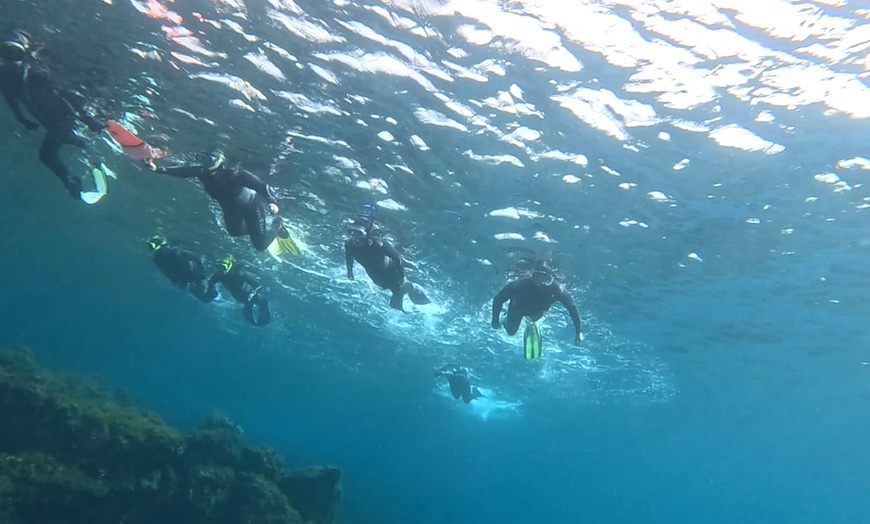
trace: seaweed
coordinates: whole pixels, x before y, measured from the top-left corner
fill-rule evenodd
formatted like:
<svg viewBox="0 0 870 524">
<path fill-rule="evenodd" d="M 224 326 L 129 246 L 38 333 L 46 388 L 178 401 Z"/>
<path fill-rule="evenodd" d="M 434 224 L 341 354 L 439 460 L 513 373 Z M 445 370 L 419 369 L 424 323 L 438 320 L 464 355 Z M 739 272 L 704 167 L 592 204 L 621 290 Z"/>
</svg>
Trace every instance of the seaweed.
<svg viewBox="0 0 870 524">
<path fill-rule="evenodd" d="M 185 435 L 165 423 L 155 414 L 118 400 L 119 393 L 110 394 L 94 380 L 41 369 L 26 348 L 0 349 L 0 420 L 5 421 L 0 436 L 0 522 L 15 524 L 44 523 L 110 523 L 143 524 L 155 522 L 184 522 L 194 524 L 276 524 L 283 523 L 328 524 L 334 521 L 340 497 L 340 471 L 335 468 L 310 468 L 296 472 L 286 471 L 279 455 L 269 447 L 247 445 L 240 429 L 227 418 L 212 412 L 200 427 Z"/>
</svg>

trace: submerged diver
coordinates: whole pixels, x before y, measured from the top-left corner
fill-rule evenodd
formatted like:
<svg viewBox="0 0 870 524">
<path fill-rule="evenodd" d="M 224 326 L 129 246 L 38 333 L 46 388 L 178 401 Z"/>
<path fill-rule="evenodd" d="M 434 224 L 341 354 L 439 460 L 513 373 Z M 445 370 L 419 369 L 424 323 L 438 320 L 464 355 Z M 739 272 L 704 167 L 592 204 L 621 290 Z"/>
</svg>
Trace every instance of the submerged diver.
<svg viewBox="0 0 870 524">
<path fill-rule="evenodd" d="M 261 285 L 256 277 L 239 263 L 237 263 L 232 255 L 228 255 L 219 261 L 219 268 L 208 282 L 209 293 L 216 293 L 215 287 L 218 282 L 229 290 L 231 294 L 236 301 L 244 304 L 244 314 L 247 321 L 255 326 L 262 327 L 268 325 L 271 319 L 271 314 L 268 295 L 269 289 Z"/>
<path fill-rule="evenodd" d="M 83 139 L 74 133 L 77 120 L 81 120 L 92 132 L 99 132 L 104 126 L 87 113 L 83 95 L 60 88 L 50 70 L 40 62 L 31 36 L 23 30 L 14 30 L 0 37 L 0 91 L 16 119 L 28 130 L 35 130 L 41 125 L 47 130 L 39 151 L 39 158 L 64 184 L 70 195 L 75 198 L 81 198 L 82 188 L 82 176 L 73 176 L 59 157 L 60 148 L 67 143 L 82 148 L 86 145 Z M 21 110 L 22 105 L 37 122 L 30 120 Z"/>
<path fill-rule="evenodd" d="M 204 302 L 211 302 L 216 298 L 217 292 L 214 286 L 210 286 L 203 257 L 174 245 L 170 245 L 163 235 L 155 234 L 148 241 L 148 245 L 153 253 L 153 260 L 159 269 L 172 283 L 181 288 L 188 287 L 192 295 Z"/>
<path fill-rule="evenodd" d="M 527 359 L 539 358 L 541 354 L 541 333 L 536 323 L 557 300 L 568 310 L 575 328 L 575 344 L 579 346 L 583 339 L 580 315 L 577 307 L 563 284 L 557 280 L 554 269 L 545 261 L 540 261 L 535 264 L 530 275 L 509 283 L 493 298 L 492 313 L 492 327 L 498 330 L 500 326 L 500 315 L 505 302 L 510 301 L 504 326 L 507 333 L 512 336 L 517 332 L 523 318 L 528 317 L 529 321 L 526 327 L 524 337 L 524 352 Z"/>
<path fill-rule="evenodd" d="M 282 219 L 276 216 L 279 211 L 276 198 L 267 183 L 249 171 L 229 168 L 225 166 L 225 154 L 219 150 L 213 150 L 203 155 L 201 163 L 168 167 L 159 167 L 151 163 L 147 165 L 155 172 L 181 178 L 197 178 L 207 193 L 220 205 L 226 230 L 231 236 L 249 235 L 254 248 L 259 251 L 278 248 L 280 252 L 295 255 L 300 253 L 299 248 L 284 225 Z M 274 215 L 271 227 L 267 227 L 267 214 Z"/>
<path fill-rule="evenodd" d="M 353 266 L 355 261 L 362 265 L 369 277 L 380 288 L 390 290 L 392 294 L 390 302 L 390 307 L 404 312 L 403 299 L 406 293 L 415 305 L 425 305 L 431 303 L 421 287 L 406 280 L 403 258 L 395 248 L 372 232 L 374 225 L 373 206 L 367 205 L 367 214 L 355 220 L 350 227 L 350 237 L 345 243 L 345 250 L 347 273 L 347 278 L 354 281 Z"/>
<path fill-rule="evenodd" d="M 434 372 L 435 377 L 446 377 L 452 394 L 455 400 L 461 398 L 466 404 L 475 399 L 483 396 L 477 387 L 471 386 L 467 370 L 457 365 L 446 365 Z"/>
</svg>

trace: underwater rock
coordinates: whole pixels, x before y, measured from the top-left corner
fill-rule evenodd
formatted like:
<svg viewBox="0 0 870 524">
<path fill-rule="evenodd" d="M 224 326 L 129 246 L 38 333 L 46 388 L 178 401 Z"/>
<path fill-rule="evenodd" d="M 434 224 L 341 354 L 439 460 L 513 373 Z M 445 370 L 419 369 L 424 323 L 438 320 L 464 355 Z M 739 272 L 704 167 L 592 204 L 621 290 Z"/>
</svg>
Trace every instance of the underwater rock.
<svg viewBox="0 0 870 524">
<path fill-rule="evenodd" d="M 229 498 L 235 479 L 235 471 L 230 468 L 203 466 L 195 466 L 188 471 L 186 487 L 188 501 L 191 506 L 189 516 L 194 521 L 205 519 L 224 511 L 226 503 Z"/>
<path fill-rule="evenodd" d="M 190 463 L 197 464 L 207 464 L 235 468 L 240 464 L 245 445 L 241 429 L 222 415 L 213 412 L 209 414 L 206 420 L 194 431 L 185 437 L 185 460 Z"/>
<path fill-rule="evenodd" d="M 247 447 L 243 452 L 240 467 L 245 470 L 261 475 L 270 481 L 275 482 L 279 480 L 285 472 L 282 459 L 273 449 L 265 446 L 256 446 L 254 447 Z"/>
<path fill-rule="evenodd" d="M 285 496 L 277 486 L 260 475 L 248 473 L 243 473 L 237 476 L 228 505 L 227 512 L 228 522 L 244 522 L 250 524 L 304 524 L 298 512 L 293 509 Z"/>
<path fill-rule="evenodd" d="M 106 496 L 108 490 L 106 486 L 73 466 L 65 465 L 45 454 L 36 453 L 17 455 L 0 454 L 0 521 L 5 524 L 30 523 L 77 524 L 81 522 L 101 522 L 97 515 L 101 499 Z"/>
<path fill-rule="evenodd" d="M 116 404 L 99 385 L 81 378 L 77 379 L 45 371 L 37 367 L 29 353 L 19 348 L 0 351 L 0 420 L 15 421 L 0 432 L 0 451 L 15 453 L 34 451 L 48 454 L 61 461 L 76 465 L 89 474 L 109 477 L 115 482 L 133 482 L 159 475 L 161 466 L 167 464 L 183 450 L 183 440 L 180 434 L 151 413 Z"/>
<path fill-rule="evenodd" d="M 340 469 L 333 467 L 311 467 L 294 470 L 288 473 L 277 482 L 279 486 L 291 504 L 302 516 L 306 523 L 327 524 L 333 523 L 336 517 L 341 497 Z"/>
<path fill-rule="evenodd" d="M 333 468 L 315 468 L 287 473 L 279 455 L 269 447 L 246 445 L 240 428 L 221 415 L 211 414 L 201 426 L 185 436 L 163 422 L 157 415 L 120 402 L 93 381 L 40 369 L 27 349 L 0 349 L 0 420 L 4 421 L 0 437 L 0 524 L 118 524 L 151 524 L 157 522 L 183 522 L 187 524 L 332 524 L 340 496 L 340 470 Z"/>
</svg>

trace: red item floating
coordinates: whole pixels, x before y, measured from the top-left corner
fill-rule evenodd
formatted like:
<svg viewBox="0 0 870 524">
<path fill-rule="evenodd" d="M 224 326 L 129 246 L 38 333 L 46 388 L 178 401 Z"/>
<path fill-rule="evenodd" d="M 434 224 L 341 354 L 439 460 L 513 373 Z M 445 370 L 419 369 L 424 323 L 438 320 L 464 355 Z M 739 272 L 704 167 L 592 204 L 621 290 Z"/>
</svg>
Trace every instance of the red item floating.
<svg viewBox="0 0 870 524">
<path fill-rule="evenodd" d="M 127 155 L 134 159 L 150 162 L 154 159 L 166 155 L 162 150 L 154 148 L 124 127 L 116 121 L 107 121 L 106 126 L 110 134 L 113 138 L 122 148 Z"/>
</svg>

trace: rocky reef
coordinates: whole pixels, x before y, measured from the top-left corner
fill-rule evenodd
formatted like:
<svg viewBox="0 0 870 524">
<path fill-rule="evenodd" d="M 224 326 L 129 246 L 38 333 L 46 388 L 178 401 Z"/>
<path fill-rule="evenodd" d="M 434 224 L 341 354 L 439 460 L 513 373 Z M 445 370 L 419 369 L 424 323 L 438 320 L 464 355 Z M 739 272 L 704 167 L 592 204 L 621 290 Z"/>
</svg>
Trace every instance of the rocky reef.
<svg viewBox="0 0 870 524">
<path fill-rule="evenodd" d="M 278 454 L 268 447 L 246 445 L 240 429 L 224 417 L 212 413 L 199 428 L 185 435 L 164 423 L 157 415 L 144 411 L 106 392 L 99 384 L 80 377 L 40 369 L 29 351 L 21 348 L 0 349 L 0 499 L 0 522 L 7 524 L 119 524 L 185 523 L 190 524 L 331 524 L 335 521 L 340 495 L 340 470 L 328 466 L 286 471 Z"/>
</svg>

